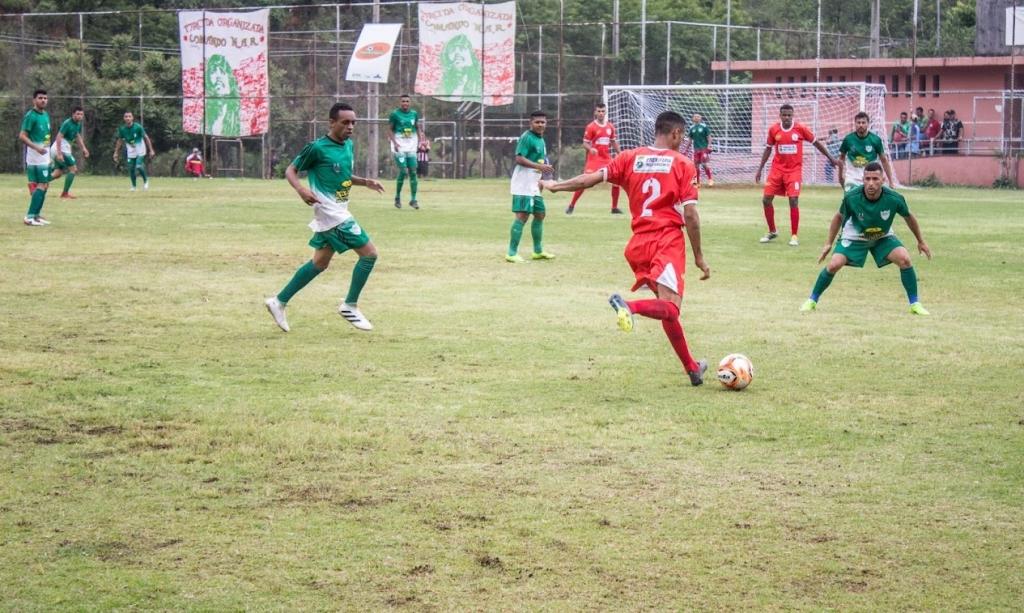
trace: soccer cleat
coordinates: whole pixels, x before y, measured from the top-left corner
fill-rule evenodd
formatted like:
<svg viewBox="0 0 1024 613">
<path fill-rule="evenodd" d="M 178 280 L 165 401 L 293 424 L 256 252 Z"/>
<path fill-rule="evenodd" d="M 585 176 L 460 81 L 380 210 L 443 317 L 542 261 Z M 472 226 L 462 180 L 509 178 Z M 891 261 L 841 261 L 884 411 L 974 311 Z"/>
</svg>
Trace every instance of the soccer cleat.
<svg viewBox="0 0 1024 613">
<path fill-rule="evenodd" d="M 634 317 L 628 305 L 619 293 L 615 293 L 610 296 L 608 300 L 610 305 L 616 313 L 617 317 L 617 324 L 620 329 L 625 332 L 631 332 L 634 327 Z"/>
<path fill-rule="evenodd" d="M 915 302 L 910 305 L 910 313 L 918 315 L 930 315 L 929 311 L 926 310 L 920 302 Z"/>
<path fill-rule="evenodd" d="M 505 261 L 511 263 L 523 263 L 526 261 L 522 257 L 517 254 L 515 255 L 505 255 Z"/>
<path fill-rule="evenodd" d="M 568 206 L 565 210 L 565 214 L 568 215 L 572 215 L 574 211 L 574 207 L 572 206 Z"/>
<path fill-rule="evenodd" d="M 801 305 L 799 310 L 802 312 L 807 312 L 815 310 L 817 306 L 817 302 L 813 299 L 809 298 Z"/>
<path fill-rule="evenodd" d="M 286 305 L 282 303 L 275 297 L 270 297 L 265 300 L 265 305 L 277 325 L 285 332 L 289 332 L 290 328 L 285 315 L 285 309 Z"/>
<path fill-rule="evenodd" d="M 695 371 L 687 371 L 690 380 L 691 386 L 699 386 L 703 384 L 703 376 L 708 367 L 706 360 L 702 359 L 697 362 L 698 369 Z"/>
<path fill-rule="evenodd" d="M 760 243 L 767 243 L 771 241 L 776 239 L 778 236 L 777 232 L 769 232 L 759 240 Z"/>
<path fill-rule="evenodd" d="M 714 181 L 713 179 L 709 179 L 707 182 L 707 186 L 710 187 L 714 187 Z"/>
<path fill-rule="evenodd" d="M 62 199 L 76 199 L 76 197 L 66 192 L 65 192 L 60 195 L 61 200 Z"/>
<path fill-rule="evenodd" d="M 790 246 L 794 247 L 799 246 L 799 241 L 797 235 L 792 235 L 792 236 L 788 244 Z"/>
<path fill-rule="evenodd" d="M 144 182 L 143 189 L 144 191 L 148 191 L 149 187 L 149 182 L 148 180 Z"/>
<path fill-rule="evenodd" d="M 50 222 L 46 219 L 40 215 L 39 215 L 34 219 L 41 225 L 51 225 L 51 222 Z"/>
<path fill-rule="evenodd" d="M 26 217 L 23 219 L 23 223 L 28 226 L 45 226 L 46 224 L 41 222 L 35 217 Z"/>
<path fill-rule="evenodd" d="M 355 305 L 350 305 L 344 302 L 339 305 L 338 313 L 357 329 L 368 331 L 373 329 L 371 322 L 367 319 Z"/>
<path fill-rule="evenodd" d="M 397 209 L 401 209 L 402 205 L 401 202 L 400 197 L 396 197 L 394 200 L 394 207 Z"/>
<path fill-rule="evenodd" d="M 135 186 L 131 186 L 129 190 L 130 192 L 134 192 L 136 191 L 136 187 Z"/>
<path fill-rule="evenodd" d="M 419 205 L 417 200 L 412 200 L 408 203 L 410 207 L 415 210 L 419 210 Z"/>
<path fill-rule="evenodd" d="M 621 210 L 621 209 L 616 207 L 611 209 L 610 213 L 620 215 L 625 213 Z"/>
<path fill-rule="evenodd" d="M 543 251 L 541 252 L 536 252 L 531 254 L 531 259 L 536 260 L 548 260 L 555 259 L 555 255 Z"/>
</svg>

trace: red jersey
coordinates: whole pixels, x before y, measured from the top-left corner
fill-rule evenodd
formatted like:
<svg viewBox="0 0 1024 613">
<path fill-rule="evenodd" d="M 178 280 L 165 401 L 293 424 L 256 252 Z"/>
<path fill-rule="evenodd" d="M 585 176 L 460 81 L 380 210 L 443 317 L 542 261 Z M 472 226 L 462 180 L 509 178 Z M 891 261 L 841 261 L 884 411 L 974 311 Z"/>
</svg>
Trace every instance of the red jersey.
<svg viewBox="0 0 1024 613">
<path fill-rule="evenodd" d="M 590 145 L 598 151 L 597 157 L 610 158 L 610 143 L 615 137 L 615 126 L 609 121 L 602 125 L 595 120 L 588 124 L 584 134 L 584 141 L 590 143 Z"/>
<path fill-rule="evenodd" d="M 632 217 L 632 229 L 634 234 L 658 230 L 669 227 L 679 228 L 685 225 L 683 217 L 683 206 L 698 202 L 697 175 L 695 166 L 689 159 L 677 151 L 646 146 L 621 152 L 604 170 L 606 182 L 626 188 Z"/>
<path fill-rule="evenodd" d="M 774 157 L 771 164 L 771 171 L 785 173 L 802 172 L 803 150 L 802 145 L 804 141 L 813 142 L 815 137 L 809 129 L 795 120 L 790 129 L 786 130 L 782 128 L 781 123 L 776 123 L 769 128 L 766 144 L 774 147 Z"/>
</svg>

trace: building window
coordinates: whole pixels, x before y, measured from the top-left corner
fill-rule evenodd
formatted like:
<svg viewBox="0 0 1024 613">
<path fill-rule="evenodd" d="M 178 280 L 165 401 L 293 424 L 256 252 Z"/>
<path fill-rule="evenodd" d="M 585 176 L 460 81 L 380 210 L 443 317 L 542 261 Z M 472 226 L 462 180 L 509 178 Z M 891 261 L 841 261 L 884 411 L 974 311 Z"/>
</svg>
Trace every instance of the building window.
<svg viewBox="0 0 1024 613">
<path fill-rule="evenodd" d="M 919 90 L 918 94 L 921 98 L 926 96 L 927 83 L 927 79 L 926 75 L 921 75 L 919 78 Z"/>
<path fill-rule="evenodd" d="M 865 83 L 870 84 L 873 82 L 873 77 L 870 75 L 866 75 L 865 78 Z"/>
<path fill-rule="evenodd" d="M 886 80 L 885 76 L 880 74 L 878 77 L 877 83 L 881 85 L 886 85 Z"/>
<path fill-rule="evenodd" d="M 775 81 L 777 84 L 781 84 L 782 82 L 782 76 L 777 76 L 775 77 Z"/>
<path fill-rule="evenodd" d="M 846 82 L 847 80 L 846 76 L 844 75 L 840 75 L 839 80 L 839 82 Z"/>
<path fill-rule="evenodd" d="M 938 97 L 940 94 L 940 74 L 934 74 L 932 80 L 932 92 L 933 97 Z"/>
<path fill-rule="evenodd" d="M 905 94 L 908 98 L 912 96 L 913 86 L 912 80 L 912 76 L 908 74 L 905 78 Z"/>
<path fill-rule="evenodd" d="M 895 97 L 899 95 L 900 84 L 899 81 L 899 75 L 892 74 L 891 77 L 891 85 L 892 83 L 891 91 L 891 95 Z"/>
</svg>

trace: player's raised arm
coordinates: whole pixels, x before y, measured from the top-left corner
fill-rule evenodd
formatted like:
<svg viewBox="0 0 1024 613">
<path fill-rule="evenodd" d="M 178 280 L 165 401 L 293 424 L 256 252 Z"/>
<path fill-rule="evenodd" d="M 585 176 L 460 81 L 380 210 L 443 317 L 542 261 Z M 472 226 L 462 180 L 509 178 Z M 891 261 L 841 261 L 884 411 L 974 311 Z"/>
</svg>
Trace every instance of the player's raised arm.
<svg viewBox="0 0 1024 613">
<path fill-rule="evenodd" d="M 554 192 L 575 191 L 584 190 L 597 185 L 604 181 L 604 174 L 603 170 L 577 175 L 576 177 L 558 182 L 551 180 L 543 180 L 539 182 L 540 187 L 549 191 Z"/>
</svg>

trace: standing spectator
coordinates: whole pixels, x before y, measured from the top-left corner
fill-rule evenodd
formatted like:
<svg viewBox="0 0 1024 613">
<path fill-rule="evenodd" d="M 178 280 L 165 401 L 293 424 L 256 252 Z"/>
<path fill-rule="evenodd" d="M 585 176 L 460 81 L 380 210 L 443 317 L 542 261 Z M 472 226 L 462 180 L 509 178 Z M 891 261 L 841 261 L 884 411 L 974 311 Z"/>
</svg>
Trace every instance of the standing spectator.
<svg viewBox="0 0 1024 613">
<path fill-rule="evenodd" d="M 417 176 L 421 178 L 427 177 L 429 172 L 430 152 L 430 145 L 429 141 L 425 140 L 419 143 L 417 151 Z"/>
<path fill-rule="evenodd" d="M 948 110 L 948 121 L 943 123 L 943 140 L 945 141 L 947 153 L 955 155 L 959 155 L 959 143 L 962 137 L 964 128 L 963 123 L 957 118 L 955 109 Z"/>
<path fill-rule="evenodd" d="M 941 131 L 941 124 L 935 116 L 935 110 L 931 107 L 928 111 L 926 127 L 924 131 L 924 138 L 926 138 L 928 142 L 928 155 L 935 155 L 935 140 L 939 135 Z"/>
<path fill-rule="evenodd" d="M 915 111 L 915 114 L 911 117 L 909 139 L 909 156 L 915 156 L 920 154 L 920 144 L 922 132 L 919 123 L 919 118 Z"/>
<path fill-rule="evenodd" d="M 838 159 L 840 153 L 840 149 L 842 141 L 838 135 L 838 129 L 833 127 L 830 131 L 826 140 L 826 148 L 831 156 Z M 835 168 L 831 164 L 825 163 L 825 173 L 826 183 L 832 183 L 835 175 Z"/>
<path fill-rule="evenodd" d="M 941 125 L 939 141 L 941 153 L 945 155 L 951 153 L 951 146 L 949 134 L 953 131 L 952 122 L 950 115 L 950 111 L 945 111 Z"/>
<path fill-rule="evenodd" d="M 892 143 L 893 153 L 892 158 L 896 160 L 900 159 L 901 153 L 908 154 L 908 143 L 910 131 L 910 123 L 906 112 L 901 112 L 899 121 L 894 123 L 890 135 L 890 142 Z"/>
</svg>

